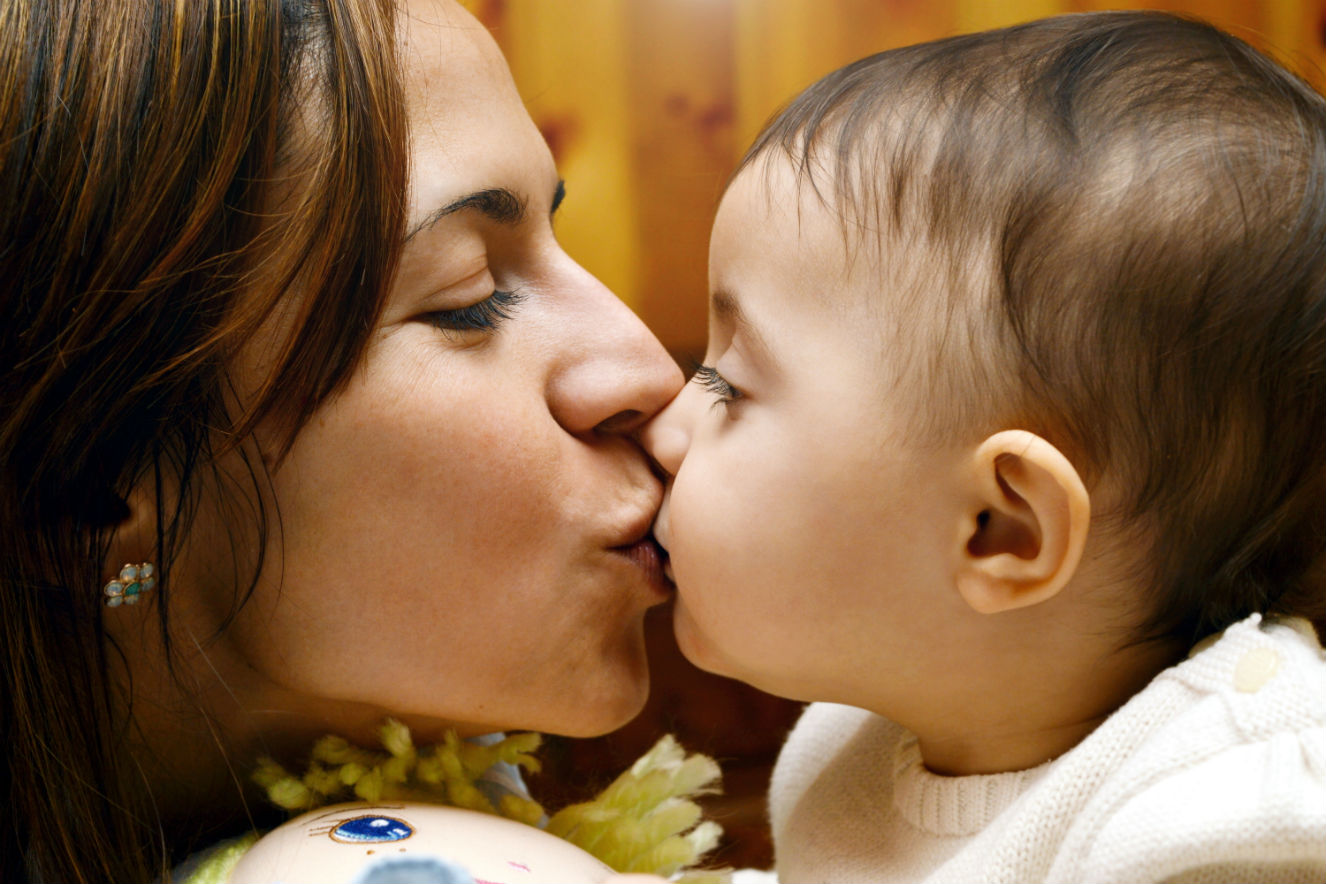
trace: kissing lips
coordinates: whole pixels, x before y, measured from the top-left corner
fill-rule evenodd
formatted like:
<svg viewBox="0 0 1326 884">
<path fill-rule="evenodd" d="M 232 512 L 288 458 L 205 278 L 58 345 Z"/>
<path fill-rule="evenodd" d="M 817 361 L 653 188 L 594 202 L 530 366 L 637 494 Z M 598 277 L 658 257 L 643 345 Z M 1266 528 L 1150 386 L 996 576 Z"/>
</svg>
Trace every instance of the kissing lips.
<svg viewBox="0 0 1326 884">
<path fill-rule="evenodd" d="M 614 548 L 614 551 L 629 559 L 643 574 L 651 588 L 660 596 L 669 595 L 671 587 L 670 575 L 666 570 L 667 554 L 660 548 L 651 535 L 647 535 L 636 542 Z"/>
</svg>

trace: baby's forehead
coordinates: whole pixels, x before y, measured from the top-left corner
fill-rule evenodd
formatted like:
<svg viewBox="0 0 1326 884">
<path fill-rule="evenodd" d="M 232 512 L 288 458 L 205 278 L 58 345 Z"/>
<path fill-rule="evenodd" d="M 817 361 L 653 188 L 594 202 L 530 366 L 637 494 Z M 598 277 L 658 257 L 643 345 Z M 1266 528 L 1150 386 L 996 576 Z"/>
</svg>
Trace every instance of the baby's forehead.
<svg viewBox="0 0 1326 884">
<path fill-rule="evenodd" d="M 880 353 L 921 350 L 933 339 L 936 319 L 952 309 L 951 297 L 970 290 L 969 273 L 957 266 L 952 256 L 928 240 L 923 222 L 879 226 L 842 203 L 824 171 L 807 169 L 776 153 L 747 164 L 730 183 L 715 220 L 710 257 L 710 319 L 719 338 L 754 328 L 772 340 L 802 334 L 808 325 L 824 325 L 846 345 L 863 346 Z"/>
<path fill-rule="evenodd" d="M 732 180 L 715 219 L 714 242 L 735 237 L 751 238 L 754 230 L 763 228 L 770 232 L 761 238 L 767 262 L 792 257 L 800 259 L 805 280 L 820 305 L 831 306 L 855 293 L 870 307 L 886 307 L 891 311 L 922 307 L 934 299 L 902 297 L 913 289 L 930 285 L 952 294 L 984 290 L 994 264 L 990 237 L 972 235 L 957 237 L 940 230 L 920 200 L 896 205 L 884 191 L 889 172 L 876 166 L 881 180 L 873 180 L 859 170 L 840 175 L 836 162 L 819 151 L 807 160 L 771 150 L 750 159 Z M 962 238 L 961 248 L 953 248 L 954 240 Z M 723 270 L 720 260 L 712 270 Z M 710 257 L 724 257 L 716 251 Z"/>
<path fill-rule="evenodd" d="M 863 260 L 879 263 L 894 239 L 904 238 L 912 225 L 880 224 L 858 208 L 852 195 L 842 193 L 829 170 L 778 153 L 770 152 L 754 158 L 733 177 L 720 204 L 715 220 L 715 232 L 726 223 L 749 235 L 758 226 L 765 226 L 778 235 L 784 248 L 816 251 L 825 263 L 841 264 L 843 269 L 854 269 Z"/>
<path fill-rule="evenodd" d="M 788 294 L 799 292 L 806 296 L 805 308 L 833 305 L 835 294 L 878 262 L 878 248 L 864 254 L 829 193 L 820 189 L 813 177 L 783 158 L 772 156 L 747 165 L 733 178 L 717 210 L 711 239 L 710 260 L 711 290 L 744 296 L 746 288 L 775 282 L 778 289 Z"/>
</svg>

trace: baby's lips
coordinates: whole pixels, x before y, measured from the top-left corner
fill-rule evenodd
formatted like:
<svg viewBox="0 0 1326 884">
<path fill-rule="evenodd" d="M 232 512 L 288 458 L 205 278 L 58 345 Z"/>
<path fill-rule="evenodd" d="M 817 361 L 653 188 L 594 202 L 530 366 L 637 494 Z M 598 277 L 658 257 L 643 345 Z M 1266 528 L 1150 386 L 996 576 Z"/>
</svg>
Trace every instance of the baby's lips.
<svg viewBox="0 0 1326 884">
<path fill-rule="evenodd" d="M 675 586 L 676 582 L 672 568 L 670 553 L 671 540 L 670 535 L 670 508 L 671 483 L 665 489 L 663 499 L 653 524 L 651 534 L 660 552 L 663 575 Z"/>
<path fill-rule="evenodd" d="M 651 531 L 654 540 L 662 550 L 666 557 L 670 550 L 670 528 L 669 509 L 671 489 L 670 483 L 665 489 L 662 501 L 653 523 Z"/>
</svg>

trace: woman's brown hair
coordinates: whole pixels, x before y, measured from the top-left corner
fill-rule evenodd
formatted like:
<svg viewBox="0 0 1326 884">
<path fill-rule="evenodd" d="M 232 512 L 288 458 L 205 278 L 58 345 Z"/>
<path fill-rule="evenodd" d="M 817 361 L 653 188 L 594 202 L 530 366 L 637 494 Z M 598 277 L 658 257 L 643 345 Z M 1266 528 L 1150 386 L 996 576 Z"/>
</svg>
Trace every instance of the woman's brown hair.
<svg viewBox="0 0 1326 884">
<path fill-rule="evenodd" d="M 237 448 L 260 419 L 294 432 L 351 371 L 367 341 L 396 261 L 404 220 L 406 138 L 391 0 L 5 0 L 0 6 L 0 580 L 0 716 L 4 745 L 0 793 L 8 818 L 0 830 L 0 880 L 124 881 L 160 878 L 175 859 L 144 787 L 120 749 L 132 722 L 111 716 L 126 703 L 106 675 L 116 653 L 101 624 L 105 557 L 130 488 L 145 482 L 156 489 L 160 627 L 168 643 L 172 550 L 189 529 L 189 501 L 219 453 Z M 227 369 L 234 354 L 279 305 L 298 317 L 269 373 L 238 409 Z M 252 510 L 260 533 L 268 522 L 260 505 Z M 253 466 L 254 500 L 264 471 Z"/>
</svg>

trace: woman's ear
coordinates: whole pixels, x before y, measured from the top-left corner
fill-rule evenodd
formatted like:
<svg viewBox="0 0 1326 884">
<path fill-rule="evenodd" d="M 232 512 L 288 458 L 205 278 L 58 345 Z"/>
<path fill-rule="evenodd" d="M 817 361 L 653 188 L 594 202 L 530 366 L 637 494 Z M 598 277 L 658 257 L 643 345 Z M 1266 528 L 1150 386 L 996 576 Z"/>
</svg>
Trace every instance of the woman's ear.
<svg viewBox="0 0 1326 884">
<path fill-rule="evenodd" d="M 975 611 L 993 614 L 1038 603 L 1052 597 L 1070 581 L 1081 559 L 1090 521 L 1090 497 L 1075 468 L 1057 448 L 1033 433 L 1011 429 L 994 434 L 981 443 L 972 459 L 974 493 L 964 532 L 967 539 L 956 581 L 959 593 Z"/>
<path fill-rule="evenodd" d="M 105 573 L 108 579 L 118 573 L 122 565 L 156 561 L 157 521 L 157 500 L 154 483 L 148 478 L 137 483 L 125 497 L 116 501 L 115 518 L 106 560 L 103 564 Z"/>
</svg>

